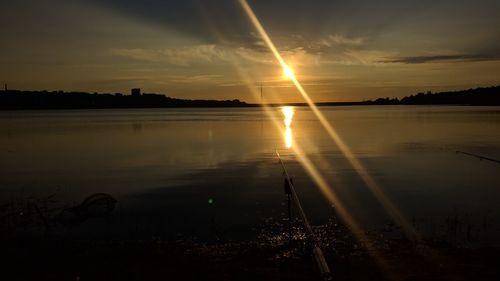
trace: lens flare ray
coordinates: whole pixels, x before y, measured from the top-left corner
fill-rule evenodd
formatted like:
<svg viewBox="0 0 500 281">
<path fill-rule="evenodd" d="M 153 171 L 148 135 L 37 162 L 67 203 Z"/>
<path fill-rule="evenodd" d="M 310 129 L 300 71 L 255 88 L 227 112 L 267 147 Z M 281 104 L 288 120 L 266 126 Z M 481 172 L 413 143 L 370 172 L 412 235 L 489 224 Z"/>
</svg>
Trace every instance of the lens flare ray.
<svg viewBox="0 0 500 281">
<path fill-rule="evenodd" d="M 246 0 L 239 0 L 240 4 L 259 34 L 275 57 L 287 76 L 292 82 L 311 109 L 314 114 L 326 131 L 331 139 L 336 143 L 339 148 L 367 186 L 390 216 L 401 226 L 408 236 L 414 239 L 418 237 L 417 233 L 411 225 L 403 216 L 397 208 L 380 188 L 373 178 L 362 164 L 354 155 L 325 117 L 317 107 L 312 100 L 295 76 L 279 52 L 252 9 L 249 5 Z"/>
</svg>

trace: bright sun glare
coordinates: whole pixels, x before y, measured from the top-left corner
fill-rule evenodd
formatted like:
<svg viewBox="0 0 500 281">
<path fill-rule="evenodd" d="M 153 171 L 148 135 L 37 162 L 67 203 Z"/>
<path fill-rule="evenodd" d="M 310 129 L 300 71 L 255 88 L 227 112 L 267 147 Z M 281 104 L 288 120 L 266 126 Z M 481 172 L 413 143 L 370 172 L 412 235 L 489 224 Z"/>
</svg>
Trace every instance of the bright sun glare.
<svg viewBox="0 0 500 281">
<path fill-rule="evenodd" d="M 294 108 L 291 106 L 285 106 L 281 108 L 281 110 L 284 116 L 284 121 L 285 127 L 290 127 L 293 118 L 294 112 Z"/>
<path fill-rule="evenodd" d="M 285 106 L 281 108 L 281 110 L 284 116 L 285 132 L 284 136 L 286 148 L 288 148 L 288 149 L 292 147 L 292 138 L 293 140 L 291 125 L 294 113 L 294 108 L 290 106 Z"/>
<path fill-rule="evenodd" d="M 293 69 L 288 66 L 284 66 L 283 68 L 283 72 L 284 76 L 285 77 L 291 80 L 295 79 L 295 75 Z"/>
</svg>

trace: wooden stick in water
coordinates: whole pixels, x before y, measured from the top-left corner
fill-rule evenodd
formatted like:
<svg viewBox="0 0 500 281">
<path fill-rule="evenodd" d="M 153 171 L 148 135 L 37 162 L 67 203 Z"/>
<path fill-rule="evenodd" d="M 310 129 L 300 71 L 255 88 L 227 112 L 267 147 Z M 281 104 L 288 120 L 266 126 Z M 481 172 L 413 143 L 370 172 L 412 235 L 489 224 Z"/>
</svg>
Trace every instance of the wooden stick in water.
<svg viewBox="0 0 500 281">
<path fill-rule="evenodd" d="M 458 154 L 462 154 L 478 158 L 481 160 L 486 160 L 497 163 L 500 163 L 500 160 L 498 160 L 491 158 L 485 157 L 483 156 L 470 153 L 457 150 L 456 153 Z"/>
</svg>

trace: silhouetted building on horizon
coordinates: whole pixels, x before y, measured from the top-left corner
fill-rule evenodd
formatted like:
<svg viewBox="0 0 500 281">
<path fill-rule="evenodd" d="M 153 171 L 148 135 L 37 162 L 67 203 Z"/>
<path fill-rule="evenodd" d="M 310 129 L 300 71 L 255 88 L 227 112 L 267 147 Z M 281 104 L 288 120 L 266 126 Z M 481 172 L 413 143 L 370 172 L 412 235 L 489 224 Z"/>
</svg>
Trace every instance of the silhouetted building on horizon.
<svg viewBox="0 0 500 281">
<path fill-rule="evenodd" d="M 132 88 L 131 91 L 131 95 L 134 96 L 140 96 L 141 94 L 141 89 L 139 88 Z"/>
</svg>

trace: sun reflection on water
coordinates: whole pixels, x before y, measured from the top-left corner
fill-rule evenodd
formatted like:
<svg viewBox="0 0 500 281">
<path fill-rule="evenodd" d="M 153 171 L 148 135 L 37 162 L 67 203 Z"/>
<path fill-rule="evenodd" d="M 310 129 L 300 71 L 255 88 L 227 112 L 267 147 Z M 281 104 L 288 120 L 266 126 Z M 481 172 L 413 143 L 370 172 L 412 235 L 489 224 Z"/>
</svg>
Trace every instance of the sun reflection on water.
<svg viewBox="0 0 500 281">
<path fill-rule="evenodd" d="M 294 107 L 290 106 L 282 106 L 281 110 L 284 116 L 284 122 L 285 128 L 284 135 L 285 145 L 288 149 L 292 148 L 293 138 L 291 126 L 292 121 L 294 114 Z"/>
</svg>

